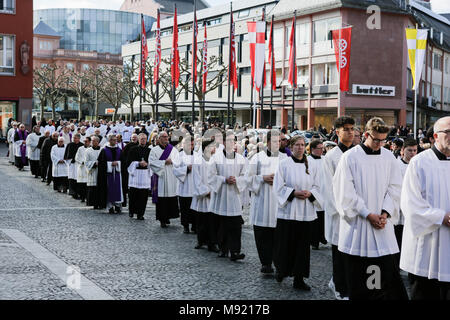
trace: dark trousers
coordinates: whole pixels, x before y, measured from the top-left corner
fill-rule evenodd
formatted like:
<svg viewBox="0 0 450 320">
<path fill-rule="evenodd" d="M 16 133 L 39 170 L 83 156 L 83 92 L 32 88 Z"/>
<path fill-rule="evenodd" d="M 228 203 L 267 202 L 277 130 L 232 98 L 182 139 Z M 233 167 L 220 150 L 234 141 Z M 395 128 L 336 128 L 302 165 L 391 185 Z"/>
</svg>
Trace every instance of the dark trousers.
<svg viewBox="0 0 450 320">
<path fill-rule="evenodd" d="M 400 252 L 397 254 L 396 255 L 397 264 L 400 265 L 401 248 L 402 244 L 402 243 L 403 225 L 396 225 L 395 227 L 394 225 L 394 230 L 398 245 Z"/>
<path fill-rule="evenodd" d="M 338 251 L 338 246 L 332 244 L 332 254 L 333 276 L 333 280 L 335 287 L 336 291 L 340 294 L 341 297 L 348 297 L 347 283 L 345 277 L 346 275 L 344 265 L 344 258 L 342 252 Z"/>
<path fill-rule="evenodd" d="M 362 257 L 341 253 L 343 254 L 348 292 L 350 300 L 408 300 L 408 296 L 399 272 L 399 268 L 397 264 L 395 255 L 389 255 L 378 257 Z"/>
<path fill-rule="evenodd" d="M 412 281 L 411 292 L 411 300 L 441 300 L 450 301 L 450 282 L 441 282 L 436 279 L 430 279 L 423 277 L 411 274 Z"/>
<path fill-rule="evenodd" d="M 52 179 L 53 181 L 52 172 L 52 164 L 51 162 L 49 163 L 44 163 L 41 168 L 42 172 L 42 178 L 46 180 L 48 182 L 46 183 L 51 183 Z"/>
<path fill-rule="evenodd" d="M 68 185 L 68 178 L 66 177 L 53 177 L 53 186 L 54 190 L 59 190 L 65 192 L 67 191 Z"/>
<path fill-rule="evenodd" d="M 39 161 L 40 160 L 30 160 L 30 168 L 31 174 L 35 176 L 36 177 L 40 176 Z"/>
<path fill-rule="evenodd" d="M 219 215 L 218 240 L 218 244 L 221 251 L 225 253 L 231 252 L 236 254 L 240 253 L 241 247 L 241 241 L 242 225 L 244 222 L 242 216 L 223 216 Z"/>
<path fill-rule="evenodd" d="M 97 186 L 87 186 L 87 191 L 86 204 L 87 206 L 91 206 L 98 207 L 99 205 L 99 196 L 97 188 Z"/>
<path fill-rule="evenodd" d="M 179 210 L 178 201 L 177 197 L 158 197 L 158 199 L 156 205 L 156 220 L 158 220 L 165 223 L 169 222 L 169 219 L 174 219 L 179 217 Z"/>
<path fill-rule="evenodd" d="M 275 228 L 267 227 L 263 227 L 254 225 L 253 227 L 255 240 L 259 258 L 262 265 L 272 265 L 273 257 L 274 244 L 275 234 Z"/>
<path fill-rule="evenodd" d="M 78 198 L 77 181 L 74 179 L 68 179 L 69 193 L 69 195 L 73 196 L 74 198 Z"/>
<path fill-rule="evenodd" d="M 148 200 L 149 189 L 141 189 L 129 187 L 129 210 L 130 214 L 137 214 L 138 217 L 143 217 L 145 213 L 146 207 Z"/>
<path fill-rule="evenodd" d="M 196 232 L 196 212 L 190 208 L 191 206 L 192 201 L 192 197 L 181 197 L 180 195 L 179 199 L 180 207 L 181 220 L 181 224 L 185 227 L 189 227 L 189 224 L 193 225 L 192 226 L 192 230 Z"/>
<path fill-rule="evenodd" d="M 77 183 L 77 192 L 80 197 L 81 200 L 86 200 L 87 194 L 87 183 Z"/>
<path fill-rule="evenodd" d="M 313 221 L 312 225 L 311 240 L 311 245 L 315 247 L 319 247 L 319 242 L 326 243 L 324 232 L 324 211 L 318 211 L 317 214 L 318 218 L 317 219 Z"/>
<path fill-rule="evenodd" d="M 308 278 L 310 271 L 310 238 L 312 222 L 292 220 L 277 219 L 277 225 L 275 230 L 274 251 L 274 264 L 278 273 L 283 277 L 292 276 L 302 278 Z"/>
<path fill-rule="evenodd" d="M 209 246 L 216 245 L 218 244 L 217 236 L 218 232 L 219 222 L 219 216 L 214 214 L 210 212 L 204 213 L 206 212 L 195 212 L 197 219 L 197 240 L 199 244 L 205 244 Z"/>
</svg>

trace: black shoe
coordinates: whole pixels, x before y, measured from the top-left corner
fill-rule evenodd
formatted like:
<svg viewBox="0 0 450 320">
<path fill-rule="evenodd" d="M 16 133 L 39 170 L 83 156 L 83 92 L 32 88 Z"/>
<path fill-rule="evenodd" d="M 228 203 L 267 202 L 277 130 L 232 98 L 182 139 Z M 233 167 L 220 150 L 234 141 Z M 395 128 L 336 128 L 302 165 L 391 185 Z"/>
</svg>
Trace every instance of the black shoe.
<svg viewBox="0 0 450 320">
<path fill-rule="evenodd" d="M 114 214 L 114 208 L 110 208 L 109 211 L 110 214 Z"/>
<path fill-rule="evenodd" d="M 161 228 L 167 228 L 167 224 L 165 222 L 161 222 L 161 224 L 160 222 Z"/>
<path fill-rule="evenodd" d="M 120 206 L 116 206 L 115 208 L 115 212 L 118 214 L 121 214 L 122 213 L 121 208 Z"/>
<path fill-rule="evenodd" d="M 197 232 L 196 233 L 196 228 L 192 227 L 191 228 L 191 233 L 196 234 Z"/>
<path fill-rule="evenodd" d="M 302 290 L 305 291 L 310 291 L 311 289 L 311 287 L 306 284 L 302 278 L 300 278 L 294 277 L 293 287 L 296 289 Z"/>
<path fill-rule="evenodd" d="M 170 225 L 170 220 L 167 220 L 165 223 L 165 224 Z"/>
<path fill-rule="evenodd" d="M 82 204 L 83 203 L 87 200 L 83 198 L 81 200 Z"/>
<path fill-rule="evenodd" d="M 138 215 L 137 220 L 145 220 L 143 216 L 139 216 Z"/>
<path fill-rule="evenodd" d="M 134 214 L 130 212 L 129 215 L 130 218 L 133 218 L 134 216 Z"/>
<path fill-rule="evenodd" d="M 218 256 L 219 258 L 223 258 L 228 257 L 228 253 L 226 252 L 220 251 L 219 249 L 219 255 Z"/>
<path fill-rule="evenodd" d="M 319 246 L 318 246 L 313 245 L 311 246 L 313 250 L 319 250 Z"/>
<path fill-rule="evenodd" d="M 189 228 L 190 227 L 185 226 L 184 229 L 183 233 L 188 234 L 190 233 Z"/>
<path fill-rule="evenodd" d="M 328 243 L 326 239 L 322 239 L 320 242 L 324 245 L 326 245 Z"/>
<path fill-rule="evenodd" d="M 52 182 L 47 182 L 46 184 L 48 187 L 51 183 Z"/>
<path fill-rule="evenodd" d="M 219 253 L 220 251 L 216 245 L 209 245 L 208 247 L 208 251 L 212 252 Z"/>
<path fill-rule="evenodd" d="M 241 260 L 245 258 L 245 254 L 241 253 L 231 253 L 230 260 L 233 261 Z"/>
<path fill-rule="evenodd" d="M 275 278 L 278 283 L 281 283 L 282 282 L 284 277 L 279 273 L 278 272 L 275 274 Z"/>
<path fill-rule="evenodd" d="M 270 274 L 274 272 L 274 271 L 271 265 L 263 265 L 261 269 L 261 273 L 266 274 Z"/>
<path fill-rule="evenodd" d="M 197 249 L 201 249 L 203 246 L 204 245 L 200 243 L 196 243 L 198 244 L 193 248 Z"/>
<path fill-rule="evenodd" d="M 34 178 L 37 179 L 40 177 L 36 175 L 35 174 Z"/>
</svg>

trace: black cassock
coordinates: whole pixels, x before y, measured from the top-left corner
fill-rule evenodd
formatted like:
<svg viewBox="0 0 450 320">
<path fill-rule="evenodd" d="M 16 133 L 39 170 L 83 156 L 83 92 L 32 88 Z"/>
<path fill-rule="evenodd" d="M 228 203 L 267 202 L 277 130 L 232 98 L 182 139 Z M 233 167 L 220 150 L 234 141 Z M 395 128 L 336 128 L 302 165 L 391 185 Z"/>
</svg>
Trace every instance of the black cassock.
<svg viewBox="0 0 450 320">
<path fill-rule="evenodd" d="M 133 147 L 138 146 L 138 143 L 130 142 L 123 149 L 121 155 L 121 165 L 122 185 L 122 189 L 123 197 L 124 201 L 122 205 L 124 208 L 127 204 L 127 198 L 126 196 L 128 192 L 128 170 L 127 170 L 129 165 L 128 158 L 130 151 Z"/>
<path fill-rule="evenodd" d="M 75 156 L 77 152 L 80 147 L 84 146 L 85 145 L 81 142 L 77 144 L 73 142 L 72 142 L 67 145 L 64 156 L 64 160 L 71 160 L 71 165 L 75 165 Z M 69 195 L 71 195 L 75 198 L 79 197 L 78 196 L 77 187 L 77 181 L 75 176 L 75 179 L 68 179 L 69 183 Z"/>
<path fill-rule="evenodd" d="M 42 145 L 40 156 L 40 162 L 42 173 L 42 179 L 46 178 L 48 184 L 52 181 L 52 166 L 51 155 L 50 157 L 52 147 L 57 144 L 57 140 L 55 140 L 50 137 L 49 137 L 44 140 L 44 141 Z"/>
<path fill-rule="evenodd" d="M 130 214 L 137 214 L 138 217 L 143 217 L 148 200 L 149 192 L 149 188 L 142 189 L 131 187 L 129 189 L 129 210 Z M 139 145 L 138 146 L 134 146 L 129 150 L 129 154 L 127 158 L 127 170 L 129 166 L 132 162 L 149 161 L 149 156 L 151 149 L 146 146 L 143 147 Z M 148 170 L 148 166 L 144 167 L 138 167 L 137 170 Z M 127 181 L 128 184 L 128 178 Z"/>
</svg>

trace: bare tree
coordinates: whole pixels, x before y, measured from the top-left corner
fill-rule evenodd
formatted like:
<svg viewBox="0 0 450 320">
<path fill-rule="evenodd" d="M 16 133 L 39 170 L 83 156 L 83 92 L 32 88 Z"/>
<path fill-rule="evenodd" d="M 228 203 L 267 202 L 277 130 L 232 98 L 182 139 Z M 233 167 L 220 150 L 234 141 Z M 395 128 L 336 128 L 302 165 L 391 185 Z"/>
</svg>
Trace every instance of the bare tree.
<svg viewBox="0 0 450 320">
<path fill-rule="evenodd" d="M 82 120 L 82 108 L 83 98 L 87 98 L 90 90 L 92 81 L 91 77 L 92 73 L 87 70 L 85 70 L 78 72 L 71 70 L 68 73 L 68 89 L 75 93 L 77 95 L 79 104 L 78 120 Z"/>
<path fill-rule="evenodd" d="M 123 102 L 126 94 L 126 87 L 123 80 L 124 78 L 124 71 L 122 66 L 104 66 L 106 67 L 97 69 L 97 75 L 96 88 L 101 99 L 101 100 L 106 102 L 113 106 L 115 110 L 114 112 L 113 119 L 114 121 L 116 119 L 118 110 Z"/>
</svg>

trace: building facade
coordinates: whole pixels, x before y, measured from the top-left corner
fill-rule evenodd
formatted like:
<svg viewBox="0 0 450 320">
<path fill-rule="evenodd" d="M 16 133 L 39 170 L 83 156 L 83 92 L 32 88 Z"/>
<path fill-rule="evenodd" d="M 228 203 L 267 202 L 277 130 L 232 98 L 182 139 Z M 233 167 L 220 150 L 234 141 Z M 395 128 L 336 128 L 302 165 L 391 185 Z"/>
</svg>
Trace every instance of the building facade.
<svg viewBox="0 0 450 320">
<path fill-rule="evenodd" d="M 338 113 L 338 94 L 340 94 L 340 113 L 353 116 L 361 129 L 372 116 L 382 116 L 389 125 L 413 125 L 411 98 L 412 79 L 407 52 L 405 29 L 419 23 L 420 27 L 429 28 L 431 23 L 435 23 L 434 38 L 430 38 L 428 45 L 427 64 L 429 68 L 422 73 L 424 92 L 419 101 L 431 101 L 431 107 L 420 107 L 418 114 L 419 127 L 428 126 L 437 117 L 450 112 L 449 97 L 450 79 L 448 73 L 449 50 L 447 37 L 450 31 L 448 20 L 424 7 L 411 1 L 408 6 L 405 0 L 377 0 L 378 17 L 367 13 L 367 9 L 374 1 L 332 0 L 303 1 L 289 0 L 274 1 L 240 1 L 233 3 L 235 27 L 237 37 L 238 75 L 239 86 L 234 101 L 239 102 L 250 102 L 252 98 L 247 22 L 261 18 L 263 6 L 265 7 L 268 21 L 274 16 L 274 52 L 276 63 L 277 87 L 274 93 L 274 103 L 287 105 L 284 107 L 272 107 L 272 125 L 291 126 L 292 90 L 287 83 L 289 62 L 289 40 L 294 9 L 297 13 L 296 28 L 296 45 L 299 87 L 295 93 L 295 104 L 294 123 L 301 129 L 323 126 L 330 129 Z M 206 21 L 208 25 L 208 55 L 222 56 L 222 63 L 228 64 L 229 5 L 201 10 L 197 12 L 199 23 Z M 352 38 L 349 83 L 350 91 L 338 93 L 338 77 L 335 54 L 329 31 L 352 25 Z M 192 60 L 189 50 L 192 45 L 192 13 L 178 16 L 180 56 Z M 170 57 L 172 42 L 172 19 L 161 20 L 161 39 L 163 59 Z M 252 115 L 250 105 L 234 105 L 237 123 L 251 123 Z M 125 63 L 131 59 L 139 60 L 139 42 L 123 45 L 122 54 Z M 227 101 L 226 83 L 221 87 L 208 93 L 205 100 Z M 264 127 L 269 124 L 271 106 L 265 105 L 262 117 L 259 109 L 256 113 L 257 123 L 261 120 Z M 154 55 L 154 36 L 148 39 L 151 62 Z M 189 103 L 191 96 L 183 93 L 177 101 Z M 443 45 L 436 46 L 436 36 L 443 32 Z M 264 92 L 265 104 L 270 99 L 269 85 Z M 202 46 L 203 31 L 200 27 L 198 41 L 200 50 Z M 169 102 L 169 95 L 163 98 L 163 102 Z M 181 110 L 190 111 L 190 107 L 181 107 Z M 162 112 L 171 110 L 160 108 Z M 423 16 L 420 20 L 417 11 Z M 380 87 L 384 90 L 374 90 Z"/>
<path fill-rule="evenodd" d="M 0 0 L 0 132 L 5 137 L 9 119 L 12 118 L 22 122 L 30 129 L 31 122 L 33 75 L 32 69 L 33 65 L 33 25 L 30 17 L 33 9 L 33 0 Z"/>
<path fill-rule="evenodd" d="M 125 0 L 119 9 L 122 11 L 141 13 L 149 16 L 156 17 L 158 8 L 160 11 L 161 19 L 164 19 L 168 17 L 172 17 L 174 14 L 174 4 L 178 5 L 177 6 L 177 10 L 178 14 L 184 14 L 193 11 L 194 0 L 175 0 L 177 1 L 169 0 Z M 197 9 L 200 10 L 209 7 L 208 3 L 206 1 L 198 0 L 197 3 Z"/>
<path fill-rule="evenodd" d="M 43 9 L 34 11 L 33 16 L 34 26 L 36 26 L 41 20 L 61 35 L 60 45 L 61 49 L 75 50 L 80 51 L 95 51 L 102 53 L 120 54 L 122 45 L 130 41 L 134 41 L 138 38 L 141 31 L 141 16 L 137 13 L 112 10 L 90 9 Z M 148 16 L 144 16 L 145 25 L 150 28 L 155 18 Z"/>
</svg>

